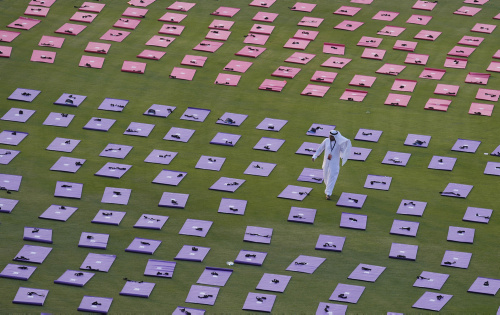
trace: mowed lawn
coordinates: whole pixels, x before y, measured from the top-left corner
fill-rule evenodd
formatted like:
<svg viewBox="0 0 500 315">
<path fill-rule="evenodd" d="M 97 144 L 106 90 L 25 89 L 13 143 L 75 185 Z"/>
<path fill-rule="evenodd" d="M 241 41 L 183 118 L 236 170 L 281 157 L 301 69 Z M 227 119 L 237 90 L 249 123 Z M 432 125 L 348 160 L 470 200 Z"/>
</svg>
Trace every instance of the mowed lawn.
<svg viewBox="0 0 500 315">
<path fill-rule="evenodd" d="M 79 10 L 84 1 L 56 0 L 45 17 L 24 15 L 33 7 L 28 0 L 0 0 L 0 32 L 20 32 L 14 40 L 0 42 L 0 52 L 12 47 L 10 58 L 0 58 L 0 133 L 28 133 L 18 145 L 0 144 L 0 176 L 21 175 L 19 191 L 0 190 L 0 272 L 9 264 L 37 267 L 27 281 L 0 278 L 0 313 L 76 313 L 84 296 L 113 298 L 109 313 L 171 313 L 180 308 L 205 310 L 207 314 L 244 314 L 257 312 L 242 309 L 250 292 L 269 297 L 262 303 L 251 301 L 256 306 L 269 303 L 274 294 L 273 314 L 327 314 L 319 303 L 336 304 L 353 314 L 424 313 L 432 311 L 412 307 L 426 291 L 452 298 L 440 310 L 447 314 L 495 314 L 500 305 L 496 296 L 467 292 L 478 277 L 489 278 L 489 287 L 498 288 L 500 279 L 498 238 L 500 231 L 497 215 L 499 176 L 484 174 L 487 163 L 500 176 L 500 157 L 492 155 L 500 144 L 498 111 L 494 109 L 490 116 L 469 113 L 472 102 L 496 106 L 499 101 L 476 99 L 482 88 L 490 95 L 500 94 L 499 76 L 494 65 L 498 42 L 500 4 L 493 0 L 482 5 L 455 0 L 440 1 L 432 11 L 413 9 L 415 1 L 374 0 L 370 5 L 346 0 L 316 0 L 311 12 L 304 12 L 296 1 L 278 0 L 268 8 L 249 5 L 251 0 L 191 0 L 194 6 L 186 12 L 165 9 L 176 1 L 157 0 L 146 7 L 147 13 L 134 30 L 112 27 L 120 19 L 137 19 L 121 15 L 131 6 L 124 0 L 87 1 L 105 5 L 99 14 Z M 297 181 L 304 168 L 321 169 L 321 159 L 313 163 L 309 155 L 295 153 L 306 142 L 319 144 L 324 139 L 307 133 L 313 124 L 334 125 L 355 147 L 371 150 L 365 161 L 350 160 L 342 169 L 331 200 L 325 200 L 323 184 Z M 108 272 L 88 271 L 96 274 L 82 287 L 53 283 L 67 270 L 79 271 L 88 253 L 117 255 Z M 208 40 L 224 44 L 214 52 L 192 50 L 210 34 L 214 20 L 233 22 L 227 41 Z M 196 283 L 207 266 L 234 270 L 225 285 L 220 287 Z M 12 303 L 20 287 L 49 290 L 43 306 Z M 186 300 L 193 284 L 220 288 L 212 306 Z M 25 245 L 53 248 L 42 264 L 13 260 Z M 149 259 L 177 262 L 172 278 L 143 275 Z M 156 284 L 148 298 L 120 295 L 126 279 Z M 356 304 L 332 300 L 338 284 L 361 286 L 365 289 Z M 292 277 L 282 293 L 256 289 L 264 274 Z M 348 279 L 359 264 L 386 267 L 375 282 Z M 440 290 L 413 286 L 423 271 L 449 275 Z M 109 234 L 107 249 L 78 247 L 82 232 Z M 179 234 L 188 219 L 213 222 L 205 237 Z M 255 24 L 274 27 L 265 45 L 244 44 Z M 162 241 L 152 255 L 125 251 L 135 238 Z M 52 230 L 52 245 L 23 239 L 25 226 Z M 81 198 L 54 197 L 57 182 L 84 184 Z M 315 249 L 320 234 L 346 238 L 341 252 Z M 248 226 L 273 229 L 270 244 L 244 241 Z M 175 259 L 184 245 L 211 249 L 201 262 Z M 66 221 L 38 218 L 52 205 L 78 208 Z M 388 257 L 393 243 L 419 246 L 415 260 Z M 106 188 L 131 190 L 127 204 L 106 203 L 101 201 Z M 312 273 L 289 271 L 304 255 L 325 259 Z M 184 208 L 162 207 L 158 205 L 165 192 L 190 195 Z M 100 210 L 126 212 L 119 225 L 91 223 Z M 61 157 L 82 159 L 85 163 L 74 173 L 50 170 Z M 469 264 L 459 268 L 444 264 L 446 250 L 472 254 Z M 288 221 L 292 207 L 315 209 L 313 224 Z M 225 199 L 247 200 L 244 214 L 219 213 L 219 207 Z M 152 183 L 163 170 L 187 173 L 177 186 Z M 119 179 L 96 175 L 108 162 L 131 166 Z M 241 250 L 267 254 L 261 265 L 233 263 Z M 367 196 L 361 209 L 336 205 L 343 192 Z M 390 234 L 395 219 L 419 225 L 415 236 Z M 277 197 L 290 185 L 313 189 L 302 201 Z M 342 215 L 366 215 L 365 229 L 351 229 L 340 226 Z M 56 137 L 80 141 L 72 152 L 46 150 Z M 319 32 L 304 50 L 283 47 L 292 37 Z M 419 216 L 396 213 L 402 202 L 426 202 L 425 209 Z M 177 154 L 168 165 L 144 162 L 154 149 Z M 470 207 L 494 211 L 484 223 L 462 220 Z M 133 227 L 143 217 L 169 217 L 160 230 Z M 43 124 L 51 113 L 75 115 L 66 128 Z M 221 178 L 245 181 L 233 192 L 213 190 L 212 185 Z M 369 175 L 383 176 L 391 181 L 389 190 L 364 188 Z M 427 168 L 434 156 L 457 159 L 451 171 Z M 42 92 L 30 103 L 7 99 L 19 88 Z M 410 154 L 407 166 L 382 164 L 389 151 Z M 449 183 L 472 186 L 466 198 L 442 194 Z M 276 153 L 253 148 L 263 138 L 285 140 Z M 224 161 L 219 171 L 195 168 L 202 155 Z M 88 130 L 83 127 L 96 118 L 115 120 L 109 131 Z M 21 16 L 42 21 L 27 31 L 8 27 Z M 133 147 L 123 159 L 100 156 L 107 147 Z M 187 142 L 176 141 L 167 135 L 172 127 L 195 131 Z M 126 134 L 131 122 L 155 126 L 147 136 Z M 86 97 L 79 106 L 53 104 L 65 93 Z M 265 163 L 276 164 L 268 176 L 247 175 L 245 170 Z M 98 109 L 106 98 L 129 101 L 121 111 Z M 167 118 L 144 115 L 153 104 L 173 107 Z M 448 240 L 455 228 L 474 233 L 473 243 Z M 360 129 L 383 132 L 377 142 L 354 140 Z M 407 107 L 385 105 L 390 92 L 410 97 Z M 101 69 L 78 66 L 83 56 L 106 58 Z M 210 143 L 218 133 L 241 136 L 233 146 Z M 210 110 L 204 121 L 185 120 L 187 108 Z M 79 35 L 53 33 L 67 23 L 87 26 Z M 125 60 L 147 64 L 144 73 L 121 72 Z M 287 121 L 280 130 L 256 129 L 266 118 Z M 408 135 L 430 136 L 427 147 L 404 145 Z M 266 79 L 287 82 L 281 92 L 258 89 Z M 330 88 L 322 97 L 300 95 L 309 84 Z M 30 61 L 34 50 L 57 53 L 50 63 Z M 106 54 L 84 52 L 89 42 L 112 44 Z M 346 89 L 368 92 L 361 102 L 341 100 Z M 174 67 L 197 71 L 191 81 L 171 77 Z M 42 36 L 65 38 L 61 48 L 39 46 Z M 99 39 L 109 30 L 131 33 L 121 42 Z M 356 74 L 375 78 L 372 87 L 349 85 Z M 225 67 L 233 60 L 253 63 L 245 72 L 228 71 Z M 6 119 L 7 112 L 36 112 L 24 123 Z M 180 64 L 187 54 L 207 58 L 203 67 Z M 490 74 L 487 84 L 465 83 L 468 73 Z M 475 151 L 451 150 L 460 138 L 479 145 Z M 241 76 L 236 86 L 214 83 L 220 74 Z M 92 23 L 69 21 L 76 12 L 97 14 Z M 434 94 L 438 84 L 459 87 L 455 96 Z M 234 55 L 247 45 L 264 52 L 256 58 Z M 168 47 L 144 45 L 155 35 L 171 38 Z M 440 80 L 420 77 L 425 68 L 447 71 Z M 218 118 L 248 115 L 239 126 L 223 125 Z M 164 24 L 185 27 L 180 35 L 158 34 Z M 284 62 L 296 52 L 311 54 L 306 64 Z M 398 75 L 376 72 L 386 64 L 406 66 Z M 144 49 L 166 53 L 158 60 L 136 58 Z M 413 91 L 400 91 L 394 80 L 413 80 L 416 84 Z M 313 82 L 317 71 L 331 72 L 334 82 Z M 186 15 L 178 24 L 158 20 L 167 13 Z M 342 67 L 324 66 L 332 56 L 351 60 Z M 260 12 L 279 14 L 273 22 L 252 20 Z M 398 40 L 417 44 L 413 52 L 393 48 Z M 427 103 L 437 104 L 451 100 L 447 111 L 424 109 Z M 233 17 L 213 15 L 222 7 L 239 9 Z M 332 54 L 327 43 L 345 45 L 344 55 Z M 292 78 L 271 76 L 275 72 L 293 69 L 299 72 Z M 361 58 L 366 49 L 377 49 L 382 58 Z M 451 56 L 449 52 L 474 48 L 469 56 Z M 463 68 L 444 66 L 448 58 L 459 60 Z M 433 38 L 413 38 L 423 31 L 432 32 Z M 356 25 L 364 23 L 354 30 L 337 29 L 339 25 Z M 411 53 L 428 61 L 414 64 Z M 13 200 L 19 201 L 11 211 L 4 206 Z M 361 46 L 376 38 L 378 47 Z M 317 27 L 297 25 L 322 20 Z M 9 163 L 7 152 L 20 151 Z M 401 34 L 385 33 L 384 28 Z"/>
</svg>

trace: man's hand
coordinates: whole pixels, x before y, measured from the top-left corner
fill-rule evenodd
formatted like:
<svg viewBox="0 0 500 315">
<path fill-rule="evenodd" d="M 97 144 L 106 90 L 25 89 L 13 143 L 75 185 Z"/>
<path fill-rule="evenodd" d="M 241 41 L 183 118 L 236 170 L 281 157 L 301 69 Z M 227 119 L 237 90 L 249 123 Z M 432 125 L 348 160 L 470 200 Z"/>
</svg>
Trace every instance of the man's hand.
<svg viewBox="0 0 500 315">
<path fill-rule="evenodd" d="M 315 158 L 313 157 L 312 156 L 312 161 L 315 162 Z"/>
</svg>

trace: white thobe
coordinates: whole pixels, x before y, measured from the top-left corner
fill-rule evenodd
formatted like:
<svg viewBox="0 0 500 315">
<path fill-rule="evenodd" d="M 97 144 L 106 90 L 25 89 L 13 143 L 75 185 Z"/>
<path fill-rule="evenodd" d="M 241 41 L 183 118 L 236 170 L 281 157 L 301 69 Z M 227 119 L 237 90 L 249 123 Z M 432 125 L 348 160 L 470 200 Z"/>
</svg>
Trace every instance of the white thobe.
<svg viewBox="0 0 500 315">
<path fill-rule="evenodd" d="M 313 156 L 315 160 L 324 150 L 324 157 L 322 166 L 323 172 L 323 176 L 326 187 L 325 192 L 326 196 L 331 196 L 339 174 L 340 166 L 340 159 L 342 159 L 342 165 L 344 165 L 349 157 L 350 154 L 351 144 L 350 140 L 344 137 L 340 133 L 335 136 L 336 141 L 332 141 L 327 137 L 320 145 Z M 331 160 L 327 159 L 331 153 Z"/>
</svg>

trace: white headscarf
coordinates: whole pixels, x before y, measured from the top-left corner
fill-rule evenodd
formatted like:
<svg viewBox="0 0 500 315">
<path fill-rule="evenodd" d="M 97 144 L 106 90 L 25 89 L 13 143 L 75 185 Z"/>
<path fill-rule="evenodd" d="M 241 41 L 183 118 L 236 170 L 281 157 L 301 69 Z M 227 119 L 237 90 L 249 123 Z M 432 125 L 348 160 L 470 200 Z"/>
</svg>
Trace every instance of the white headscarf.
<svg viewBox="0 0 500 315">
<path fill-rule="evenodd" d="M 332 135 L 334 136 L 336 141 L 340 148 L 340 157 L 342 160 L 342 166 L 344 166 L 350 156 L 351 146 L 352 148 L 351 142 L 350 140 L 341 135 L 341 134 L 338 130 L 334 130 L 338 132 L 337 133 L 336 135 Z"/>
</svg>

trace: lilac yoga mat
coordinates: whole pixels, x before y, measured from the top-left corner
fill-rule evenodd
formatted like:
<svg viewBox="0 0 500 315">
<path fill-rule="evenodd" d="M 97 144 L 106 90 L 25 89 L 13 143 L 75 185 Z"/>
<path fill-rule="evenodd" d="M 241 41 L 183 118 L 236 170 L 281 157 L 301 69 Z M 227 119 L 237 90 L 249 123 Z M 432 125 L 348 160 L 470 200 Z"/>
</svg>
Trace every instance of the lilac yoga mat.
<svg viewBox="0 0 500 315">
<path fill-rule="evenodd" d="M 249 292 L 246 299 L 242 309 L 244 310 L 266 312 L 271 313 L 276 297 L 275 295 L 265 294 L 261 294 Z"/>
<path fill-rule="evenodd" d="M 316 257 L 303 255 L 299 255 L 287 268 L 286 270 L 288 271 L 292 271 L 311 274 L 326 260 L 326 258 Z"/>
<path fill-rule="evenodd" d="M 338 301 L 356 304 L 364 291 L 365 287 L 361 286 L 351 285 L 339 283 L 328 300 Z"/>
</svg>

